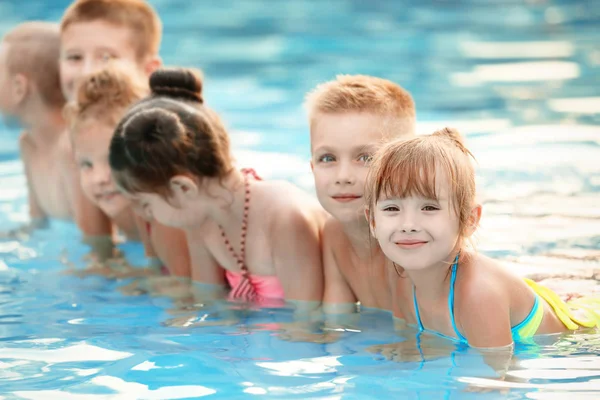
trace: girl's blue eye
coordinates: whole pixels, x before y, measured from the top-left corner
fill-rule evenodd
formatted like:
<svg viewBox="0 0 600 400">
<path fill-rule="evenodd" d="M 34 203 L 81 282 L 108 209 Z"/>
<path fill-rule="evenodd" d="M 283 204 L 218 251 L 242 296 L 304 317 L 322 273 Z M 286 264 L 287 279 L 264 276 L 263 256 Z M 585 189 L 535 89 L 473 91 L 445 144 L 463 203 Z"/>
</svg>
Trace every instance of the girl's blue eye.
<svg viewBox="0 0 600 400">
<path fill-rule="evenodd" d="M 334 156 L 330 154 L 326 154 L 324 155 L 323 155 L 318 158 L 318 162 L 325 163 L 334 162 L 335 160 Z"/>
<path fill-rule="evenodd" d="M 396 206 L 391 205 L 383 208 L 383 211 L 392 212 L 400 211 L 398 210 L 400 209 Z"/>
<path fill-rule="evenodd" d="M 110 61 L 111 60 L 117 58 L 115 55 L 105 52 L 106 53 L 102 53 L 101 58 L 104 62 Z"/>
<path fill-rule="evenodd" d="M 88 169 L 92 167 L 92 164 L 88 161 L 82 161 L 78 163 L 80 164 L 79 165 L 80 169 Z"/>
<path fill-rule="evenodd" d="M 365 164 L 369 163 L 372 159 L 372 155 L 370 154 L 363 154 L 359 156 L 358 160 L 365 163 Z"/>
<path fill-rule="evenodd" d="M 423 209 L 425 211 L 435 211 L 439 210 L 439 208 L 435 206 L 424 206 Z"/>
</svg>

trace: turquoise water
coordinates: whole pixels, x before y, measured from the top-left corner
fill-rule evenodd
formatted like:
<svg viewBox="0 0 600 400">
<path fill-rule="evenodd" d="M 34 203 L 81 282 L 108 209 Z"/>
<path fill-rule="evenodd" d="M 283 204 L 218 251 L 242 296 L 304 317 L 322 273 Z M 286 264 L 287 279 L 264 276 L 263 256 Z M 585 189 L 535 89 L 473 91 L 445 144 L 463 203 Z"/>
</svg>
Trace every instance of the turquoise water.
<svg viewBox="0 0 600 400">
<path fill-rule="evenodd" d="M 252 0 L 209 2 L 152 0 L 164 21 L 163 59 L 167 65 L 189 65 L 202 68 L 206 75 L 206 99 L 221 113 L 231 129 L 237 159 L 242 166 L 252 165 L 265 177 L 288 179 L 311 191 L 307 124 L 301 104 L 305 91 L 339 73 L 375 74 L 398 82 L 414 93 L 418 109 L 418 130 L 423 134 L 450 124 L 464 132 L 479 162 L 478 183 L 485 209 L 478 244 L 479 251 L 498 258 L 523 275 L 534 276 L 562 292 L 600 293 L 595 278 L 600 270 L 600 98 L 597 93 L 600 76 L 600 4 L 596 1 L 396 1 L 300 1 Z M 167 298 L 125 297 L 116 290 L 124 282 L 64 276 L 61 260 L 68 259 L 81 268 L 87 249 L 79 243 L 76 230 L 68 224 L 57 223 L 24 241 L 0 241 L 0 399 L 181 399 L 185 398 L 370 399 L 393 398 L 416 399 L 509 398 L 514 399 L 600 398 L 600 336 L 596 334 L 540 337 L 534 344 L 520 345 L 505 382 L 498 382 L 479 354 L 427 336 L 417 346 L 415 331 L 394 332 L 388 314 L 368 310 L 331 344 L 297 343 L 281 339 L 277 324 L 292 321 L 289 309 L 233 310 L 236 325 L 187 328 L 172 327 L 173 305 Z M 0 229 L 18 226 L 27 219 L 24 179 L 17 152 L 17 130 L 8 122 L 0 130 Z M 0 32 L 26 19 L 58 20 L 68 1 L 1 1 L 0 6 Z M 382 355 L 368 351 L 373 346 L 403 341 L 404 345 Z M 140 246 L 129 244 L 124 249 L 133 263 L 143 263 Z M 473 383 L 483 387 L 511 389 L 507 394 L 494 389 L 484 394 L 467 392 Z M 208 306 L 197 314 L 218 321 L 223 313 Z"/>
</svg>

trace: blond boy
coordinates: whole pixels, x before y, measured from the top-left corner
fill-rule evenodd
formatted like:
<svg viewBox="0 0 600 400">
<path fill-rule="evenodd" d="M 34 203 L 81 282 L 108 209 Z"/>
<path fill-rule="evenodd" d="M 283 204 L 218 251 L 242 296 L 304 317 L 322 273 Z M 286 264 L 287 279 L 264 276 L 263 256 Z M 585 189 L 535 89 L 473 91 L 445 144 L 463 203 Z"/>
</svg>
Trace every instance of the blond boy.
<svg viewBox="0 0 600 400">
<path fill-rule="evenodd" d="M 69 184 L 62 156 L 64 151 L 62 138 L 64 137 L 65 123 L 62 116 L 62 109 L 65 101 L 60 88 L 58 65 L 60 42 L 59 28 L 56 24 L 41 22 L 28 22 L 18 26 L 4 36 L 0 45 L 0 112 L 17 119 L 24 129 L 19 140 L 20 149 L 27 180 L 30 216 L 33 227 L 43 225 L 48 218 L 69 219 L 73 218 L 73 206 L 67 194 Z"/>
<path fill-rule="evenodd" d="M 306 105 L 308 109 L 311 141 L 311 166 L 314 174 L 317 196 L 321 204 L 331 215 L 325 225 L 323 233 L 323 250 L 325 277 L 324 312 L 329 313 L 353 312 L 358 301 L 363 307 L 392 310 L 392 299 L 390 286 L 394 281 L 389 274 L 393 269 L 375 242 L 370 239 L 369 228 L 364 214 L 365 206 L 363 195 L 364 185 L 371 156 L 383 142 L 394 137 L 410 137 L 414 135 L 415 125 L 415 107 L 411 94 L 391 81 L 374 77 L 358 75 L 353 76 L 343 75 L 334 80 L 319 85 L 307 95 Z"/>
</svg>

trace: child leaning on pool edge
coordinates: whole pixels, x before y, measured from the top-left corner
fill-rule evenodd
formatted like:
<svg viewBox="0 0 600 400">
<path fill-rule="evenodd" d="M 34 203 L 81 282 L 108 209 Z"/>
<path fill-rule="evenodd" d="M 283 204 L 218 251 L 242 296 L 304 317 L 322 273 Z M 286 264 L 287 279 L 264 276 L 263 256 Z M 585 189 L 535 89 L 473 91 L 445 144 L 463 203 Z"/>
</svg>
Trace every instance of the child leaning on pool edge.
<svg viewBox="0 0 600 400">
<path fill-rule="evenodd" d="M 108 160 L 109 146 L 116 126 L 129 107 L 149 93 L 148 82 L 133 72 L 129 64 L 114 62 L 104 68 L 84 77 L 78 88 L 76 99 L 65 107 L 65 114 L 68 118 L 71 141 L 79 174 L 82 191 L 91 203 L 98 207 L 123 232 L 142 230 L 149 231 L 146 239 L 156 252 L 168 272 L 174 275 L 189 278 L 189 257 L 186 240 L 182 231 L 160 225 L 150 218 L 142 219 L 146 215 L 135 215 L 136 206 L 135 202 L 121 194 L 113 181 Z M 130 273 L 144 273 L 141 269 Z"/>
<path fill-rule="evenodd" d="M 63 94 L 67 101 L 74 101 L 80 83 L 84 77 L 105 67 L 108 62 L 120 62 L 130 64 L 132 68 L 132 73 L 145 79 L 162 64 L 158 54 L 162 33 L 161 21 L 152 6 L 144 0 L 74 0 L 63 14 L 60 25 L 60 82 Z M 69 181 L 68 189 L 73 203 L 75 221 L 84 235 L 84 240 L 92 246 L 94 252 L 102 260 L 113 255 L 113 227 L 109 217 L 87 199 L 79 187 L 79 169 L 75 162 L 70 144 L 69 135 L 65 135 L 64 142 L 65 153 L 63 159 L 73 160 L 68 167 Z M 143 241 L 148 245 L 146 230 L 130 230 L 128 238 Z M 154 251 L 147 246 L 147 252 L 152 256 Z"/>
<path fill-rule="evenodd" d="M 466 244 L 477 228 L 481 215 L 481 205 L 476 202 L 475 170 L 470 160 L 472 156 L 457 130 L 447 128 L 433 134 L 402 141 L 396 140 L 384 146 L 373 160 L 367 181 L 366 193 L 368 208 L 367 212 L 372 234 L 399 272 L 399 290 L 394 301 L 395 315 L 424 330 L 479 348 L 499 348 L 536 335 L 562 332 L 599 325 L 598 300 L 585 301 L 580 299 L 566 304 L 552 291 L 530 280 L 518 277 L 497 262 L 474 251 Z"/>
<path fill-rule="evenodd" d="M 231 285 L 231 298 L 247 300 L 291 300 L 304 307 L 313 308 L 321 303 L 323 276 L 321 264 L 320 235 L 325 212 L 310 196 L 288 182 L 261 180 L 252 170 L 236 170 L 230 151 L 229 137 L 217 114 L 205 105 L 202 95 L 202 82 L 199 75 L 188 69 L 157 70 L 150 78 L 151 95 L 132 107 L 117 127 L 110 147 L 110 164 L 117 184 L 131 196 L 136 198 L 158 222 L 185 230 L 190 250 L 193 280 L 219 289 Z"/>
<path fill-rule="evenodd" d="M 410 138 L 414 136 L 415 126 L 415 105 L 410 93 L 395 83 L 385 79 L 362 75 L 340 75 L 334 80 L 320 84 L 307 95 L 306 103 L 310 126 L 311 152 L 311 164 L 318 200 L 330 214 L 325 225 L 323 235 L 323 260 L 325 275 L 324 310 L 328 315 L 355 311 L 357 301 L 364 307 L 391 310 L 391 299 L 388 275 L 392 268 L 376 242 L 369 240 L 368 224 L 364 218 L 364 185 L 371 157 L 382 144 L 394 138 Z"/>
</svg>

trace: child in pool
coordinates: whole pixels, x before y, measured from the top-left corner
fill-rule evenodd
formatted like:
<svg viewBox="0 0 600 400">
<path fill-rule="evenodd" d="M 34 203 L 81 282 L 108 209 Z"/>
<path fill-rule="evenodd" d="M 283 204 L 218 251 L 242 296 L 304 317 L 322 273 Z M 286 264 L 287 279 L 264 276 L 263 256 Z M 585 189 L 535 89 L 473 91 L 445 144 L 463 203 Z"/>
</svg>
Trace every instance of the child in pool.
<svg viewBox="0 0 600 400">
<path fill-rule="evenodd" d="M 151 95 L 133 106 L 118 125 L 110 146 L 110 164 L 117 184 L 124 191 L 137 198 L 158 222 L 183 229 L 186 233 L 191 254 L 193 280 L 221 290 L 229 283 L 232 298 L 250 300 L 265 299 L 280 299 L 302 301 L 302 305 L 313 308 L 321 303 L 323 286 L 320 246 L 320 233 L 326 213 L 304 192 L 287 182 L 262 181 L 251 171 L 239 171 L 234 167 L 227 132 L 216 114 L 203 104 L 202 81 L 191 69 L 157 70 L 150 78 Z"/>
<path fill-rule="evenodd" d="M 415 124 L 415 106 L 411 95 L 397 84 L 381 78 L 359 75 L 352 76 L 342 75 L 331 81 L 320 84 L 307 95 L 306 104 L 309 118 L 311 143 L 311 166 L 314 176 L 317 196 L 320 203 L 331 215 L 326 221 L 323 233 L 323 260 L 325 275 L 324 311 L 328 313 L 354 312 L 357 300 L 364 307 L 391 310 L 391 296 L 387 277 L 391 265 L 375 241 L 369 240 L 369 228 L 364 216 L 364 185 L 371 158 L 376 149 L 387 140 L 398 137 L 409 138 L 414 136 Z"/>
<path fill-rule="evenodd" d="M 130 65 L 114 61 L 108 66 L 83 78 L 78 88 L 76 101 L 68 104 L 65 109 L 65 113 L 68 117 L 70 134 L 83 192 L 93 204 L 103 211 L 120 230 L 131 236 L 136 235 L 138 228 L 145 230 L 149 228 L 154 232 L 147 238 L 160 259 L 170 272 L 189 278 L 189 258 L 186 240 L 182 231 L 160 225 L 151 220 L 143 220 L 135 214 L 131 201 L 121 194 L 114 184 L 108 162 L 109 146 L 115 127 L 130 105 L 149 93 L 147 82 L 132 71 Z"/>
<path fill-rule="evenodd" d="M 65 100 L 61 92 L 57 60 L 59 56 L 60 40 L 58 25 L 44 22 L 27 22 L 16 27 L 4 36 L 0 45 L 0 112 L 15 119 L 25 128 L 18 141 L 27 181 L 30 224 L 15 231 L 14 234 L 29 232 L 31 228 L 44 226 L 49 218 L 64 219 L 68 220 L 73 218 L 73 208 L 67 193 L 68 181 L 67 166 L 63 158 L 63 148 L 61 138 L 65 136 L 65 124 L 62 113 Z"/>
<path fill-rule="evenodd" d="M 594 310 L 586 308 L 587 316 L 578 318 L 569 307 L 552 292 L 527 279 L 516 276 L 495 261 L 475 252 L 467 246 L 467 241 L 477 229 L 481 215 L 481 205 L 476 202 L 475 175 L 470 153 L 456 130 L 446 128 L 431 135 L 389 143 L 380 150 L 372 162 L 365 191 L 368 207 L 368 217 L 372 233 L 386 255 L 402 273 L 394 301 L 395 315 L 425 330 L 480 348 L 495 348 L 512 345 L 514 341 L 524 339 L 534 335 L 562 332 L 579 328 L 597 326 L 600 320 Z"/>
<path fill-rule="evenodd" d="M 63 94 L 67 101 L 75 101 L 78 85 L 85 76 L 106 66 L 109 61 L 115 60 L 132 65 L 132 73 L 146 78 L 162 64 L 158 54 L 162 31 L 160 19 L 149 3 L 143 0 L 75 0 L 64 12 L 60 26 L 60 82 Z M 80 187 L 79 169 L 74 160 L 73 151 L 70 147 L 69 135 L 65 135 L 63 160 L 71 160 L 68 170 L 70 182 L 67 188 L 73 203 L 75 220 L 84 235 L 85 241 L 92 245 L 94 251 L 102 260 L 113 255 L 113 226 L 109 217 L 96 206 L 88 201 Z M 140 239 L 146 242 L 146 230 L 136 230 L 132 228 L 127 233 L 130 238 Z"/>
</svg>

